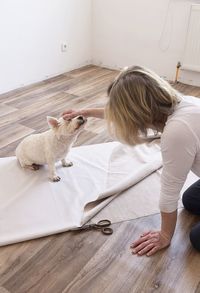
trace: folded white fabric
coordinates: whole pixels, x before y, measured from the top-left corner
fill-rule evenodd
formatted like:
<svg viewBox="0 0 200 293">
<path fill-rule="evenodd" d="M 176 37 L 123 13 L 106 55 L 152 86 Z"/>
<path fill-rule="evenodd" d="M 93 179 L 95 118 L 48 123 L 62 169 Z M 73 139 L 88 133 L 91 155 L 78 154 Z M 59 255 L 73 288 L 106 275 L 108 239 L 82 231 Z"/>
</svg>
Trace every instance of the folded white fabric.
<svg viewBox="0 0 200 293">
<path fill-rule="evenodd" d="M 4 245 L 40 237 L 73 229 L 82 225 L 97 212 L 105 204 L 106 204 L 117 194 L 135 184 L 156 170 L 161 167 L 160 147 L 156 141 L 148 145 L 144 145 L 131 148 L 116 142 L 73 148 L 70 153 L 70 158 L 73 162 L 75 166 L 68 168 L 61 167 L 60 163 L 57 164 L 58 174 L 62 181 L 54 183 L 49 181 L 47 177 L 47 168 L 43 167 L 37 171 L 25 170 L 20 167 L 15 157 L 1 158 L 0 163 L 0 245 Z M 105 202 L 94 205 L 90 203 L 110 196 Z"/>
</svg>

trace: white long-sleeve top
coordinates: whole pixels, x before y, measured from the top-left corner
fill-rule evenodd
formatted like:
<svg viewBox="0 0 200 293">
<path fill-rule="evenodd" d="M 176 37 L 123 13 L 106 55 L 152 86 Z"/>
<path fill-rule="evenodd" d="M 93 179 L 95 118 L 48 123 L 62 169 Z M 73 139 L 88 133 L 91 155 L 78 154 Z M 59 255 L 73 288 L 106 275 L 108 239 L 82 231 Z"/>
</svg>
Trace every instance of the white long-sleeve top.
<svg viewBox="0 0 200 293">
<path fill-rule="evenodd" d="M 200 106 L 195 105 L 182 99 L 180 103 L 176 107 L 172 115 L 169 116 L 163 131 L 161 138 L 161 150 L 163 162 L 163 169 L 161 177 L 160 211 L 169 213 L 175 211 L 177 208 L 181 190 L 188 174 L 191 169 L 196 175 L 200 177 Z"/>
</svg>

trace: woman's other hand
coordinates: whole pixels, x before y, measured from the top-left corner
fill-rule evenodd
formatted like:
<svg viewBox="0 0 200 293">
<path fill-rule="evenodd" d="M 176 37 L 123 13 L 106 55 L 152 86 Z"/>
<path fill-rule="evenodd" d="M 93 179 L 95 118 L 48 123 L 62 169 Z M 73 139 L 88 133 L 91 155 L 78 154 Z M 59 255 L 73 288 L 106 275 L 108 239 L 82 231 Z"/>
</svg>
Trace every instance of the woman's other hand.
<svg viewBox="0 0 200 293">
<path fill-rule="evenodd" d="M 83 113 L 86 111 L 82 110 L 78 110 L 68 109 L 69 110 L 65 110 L 62 114 L 62 116 L 65 120 L 69 120 L 74 118 L 80 115 L 81 115 L 87 118 L 86 113 Z"/>
<path fill-rule="evenodd" d="M 130 247 L 132 251 L 132 254 L 144 255 L 145 254 L 148 256 L 150 256 L 154 254 L 158 251 L 170 245 L 171 239 L 172 238 L 167 235 L 166 235 L 160 231 L 149 231 L 147 232 L 142 234 L 139 239 L 132 243 L 132 244 Z"/>
</svg>

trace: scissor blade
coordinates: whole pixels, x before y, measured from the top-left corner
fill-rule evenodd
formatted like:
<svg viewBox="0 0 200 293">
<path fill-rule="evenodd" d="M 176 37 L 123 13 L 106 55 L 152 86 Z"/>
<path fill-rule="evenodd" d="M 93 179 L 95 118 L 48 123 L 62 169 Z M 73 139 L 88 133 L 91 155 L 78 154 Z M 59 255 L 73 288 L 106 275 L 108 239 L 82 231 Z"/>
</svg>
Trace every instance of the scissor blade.
<svg viewBox="0 0 200 293">
<path fill-rule="evenodd" d="M 95 226 L 91 225 L 86 225 L 76 228 L 72 229 L 72 231 L 76 231 L 89 230 L 93 228 Z"/>
</svg>

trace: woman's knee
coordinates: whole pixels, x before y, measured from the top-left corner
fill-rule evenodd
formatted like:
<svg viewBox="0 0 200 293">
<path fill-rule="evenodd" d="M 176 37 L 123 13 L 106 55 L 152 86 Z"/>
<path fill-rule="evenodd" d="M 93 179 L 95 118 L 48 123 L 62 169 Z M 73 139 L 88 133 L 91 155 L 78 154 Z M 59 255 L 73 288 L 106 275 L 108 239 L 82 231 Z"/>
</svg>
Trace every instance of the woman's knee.
<svg viewBox="0 0 200 293">
<path fill-rule="evenodd" d="M 188 189 L 183 193 L 182 197 L 182 201 L 183 205 L 186 210 L 189 210 L 191 204 L 190 201 L 190 191 L 189 193 Z"/>
<path fill-rule="evenodd" d="M 182 200 L 183 205 L 185 209 L 194 214 L 200 215 L 200 180 L 199 180 L 192 185 L 183 193 Z"/>
<path fill-rule="evenodd" d="M 196 250 L 200 251 L 200 221 L 199 223 L 195 225 L 192 229 L 190 233 L 190 240 L 192 244 L 192 245 Z"/>
<path fill-rule="evenodd" d="M 196 201 L 194 200 L 194 196 L 192 188 L 188 188 L 183 194 L 182 197 L 182 201 L 184 208 L 188 211 L 192 213 L 195 213 L 197 208 L 197 212 L 198 210 L 196 205 Z M 199 197 L 199 204 L 200 202 L 200 195 Z"/>
</svg>

